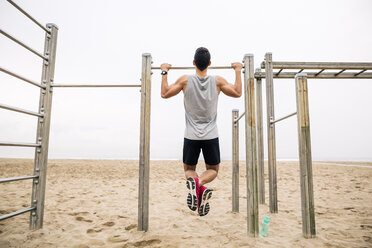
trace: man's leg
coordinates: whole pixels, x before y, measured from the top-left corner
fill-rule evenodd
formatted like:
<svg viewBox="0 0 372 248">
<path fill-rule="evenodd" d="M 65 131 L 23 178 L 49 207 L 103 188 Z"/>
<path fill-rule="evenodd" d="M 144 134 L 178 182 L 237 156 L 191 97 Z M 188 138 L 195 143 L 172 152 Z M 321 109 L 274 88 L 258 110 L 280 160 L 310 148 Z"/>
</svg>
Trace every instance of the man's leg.
<svg viewBox="0 0 372 248">
<path fill-rule="evenodd" d="M 200 187 L 199 196 L 200 201 L 199 205 L 198 212 L 200 216 L 204 216 L 207 215 L 210 210 L 210 206 L 209 201 L 212 195 L 212 191 L 203 185 L 212 181 L 217 177 L 219 166 L 219 164 L 215 165 L 210 165 L 206 164 L 206 171 L 202 173 L 201 177 L 199 179 L 199 185 Z"/>
<path fill-rule="evenodd" d="M 212 181 L 217 177 L 220 163 L 220 157 L 219 140 L 220 139 L 216 138 L 215 139 L 203 141 L 202 148 L 206 166 L 206 171 L 201 174 L 199 181 L 199 185 L 201 186 Z"/>
<path fill-rule="evenodd" d="M 187 188 L 189 192 L 187 196 L 187 204 L 190 210 L 194 211 L 197 209 L 199 201 L 199 193 L 198 176 L 196 172 L 195 173 L 196 165 L 192 166 L 185 164 L 184 165 L 185 176 L 187 180 L 186 183 Z"/>
<path fill-rule="evenodd" d="M 190 177 L 194 178 L 198 178 L 198 176 L 196 172 L 195 171 L 199 156 L 201 148 L 200 146 L 200 142 L 196 140 L 191 140 L 184 138 L 183 155 L 184 172 L 185 172 L 186 179 L 190 178 Z"/>
<path fill-rule="evenodd" d="M 199 201 L 199 193 L 198 176 L 195 170 L 198 159 L 200 152 L 200 143 L 196 140 L 191 140 L 184 138 L 183 157 L 184 169 L 186 180 L 186 185 L 189 192 L 187 196 L 187 204 L 189 208 L 193 211 L 197 210 L 198 205 Z"/>
<path fill-rule="evenodd" d="M 187 179 L 191 177 L 192 178 L 198 178 L 198 175 L 195 170 L 196 169 L 196 165 L 190 165 L 184 164 L 184 168 L 186 180 Z"/>
<path fill-rule="evenodd" d="M 199 179 L 199 183 L 200 187 L 199 196 L 200 202 L 198 210 L 199 216 L 203 216 L 207 215 L 210 210 L 210 206 L 209 201 L 212 195 L 212 191 L 203 185 L 212 181 L 217 177 L 220 163 L 219 141 L 217 137 L 216 139 L 208 140 L 203 141 L 202 148 L 203 153 L 206 165 L 206 171 L 202 173 L 201 177 Z"/>
<path fill-rule="evenodd" d="M 217 177 L 219 168 L 219 164 L 215 165 L 210 165 L 206 164 L 206 171 L 202 173 L 202 174 L 199 179 L 199 185 L 201 186 L 212 181 Z"/>
</svg>

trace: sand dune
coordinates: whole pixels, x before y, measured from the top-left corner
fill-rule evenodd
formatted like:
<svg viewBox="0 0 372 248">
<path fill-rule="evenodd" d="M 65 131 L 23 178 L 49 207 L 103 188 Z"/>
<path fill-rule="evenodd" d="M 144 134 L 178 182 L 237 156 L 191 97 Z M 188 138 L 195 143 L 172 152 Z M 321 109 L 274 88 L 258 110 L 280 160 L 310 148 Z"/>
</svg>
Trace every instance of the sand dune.
<svg viewBox="0 0 372 248">
<path fill-rule="evenodd" d="M 211 202 L 211 211 L 206 217 L 200 217 L 186 207 L 186 188 L 181 163 L 177 161 L 151 161 L 150 204 L 150 230 L 146 233 L 137 231 L 138 161 L 80 160 L 49 160 L 44 228 L 33 232 L 28 229 L 28 213 L 0 222 L 0 247 L 184 247 L 372 247 L 372 163 L 355 163 L 366 167 L 350 167 L 328 165 L 324 162 L 313 165 L 317 239 L 306 239 L 302 237 L 299 173 L 297 162 L 278 162 L 278 184 L 279 214 L 269 214 L 267 203 L 260 206 L 260 222 L 267 214 L 270 218 L 269 236 L 265 238 L 251 238 L 247 236 L 246 219 L 246 196 L 245 165 L 241 161 L 240 182 L 240 213 L 231 213 L 231 161 L 223 161 L 218 179 L 208 186 L 214 190 Z M 26 181 L 0 184 L 0 215 L 18 210 L 30 206 L 31 181 Z M 7 177 L 32 174 L 33 166 L 32 160 L 16 159 L 0 159 L 0 177 Z M 200 161 L 198 171 L 202 170 L 203 165 Z M 352 164 L 350 163 L 331 162 L 338 164 Z M 268 190 L 266 169 L 266 186 Z"/>
</svg>

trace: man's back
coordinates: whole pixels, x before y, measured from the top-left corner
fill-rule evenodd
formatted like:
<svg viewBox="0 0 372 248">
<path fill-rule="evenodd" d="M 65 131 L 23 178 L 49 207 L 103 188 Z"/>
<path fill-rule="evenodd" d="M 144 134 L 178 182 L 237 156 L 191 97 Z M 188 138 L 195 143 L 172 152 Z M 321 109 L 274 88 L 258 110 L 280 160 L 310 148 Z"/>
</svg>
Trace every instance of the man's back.
<svg viewBox="0 0 372 248">
<path fill-rule="evenodd" d="M 218 93 L 215 76 L 207 76 L 203 78 L 197 75 L 189 75 L 187 81 L 186 89 L 184 93 L 185 121 L 186 120 L 185 138 L 193 140 L 204 140 L 213 139 L 218 137 L 218 131 L 216 122 L 217 118 L 217 113 Z"/>
</svg>

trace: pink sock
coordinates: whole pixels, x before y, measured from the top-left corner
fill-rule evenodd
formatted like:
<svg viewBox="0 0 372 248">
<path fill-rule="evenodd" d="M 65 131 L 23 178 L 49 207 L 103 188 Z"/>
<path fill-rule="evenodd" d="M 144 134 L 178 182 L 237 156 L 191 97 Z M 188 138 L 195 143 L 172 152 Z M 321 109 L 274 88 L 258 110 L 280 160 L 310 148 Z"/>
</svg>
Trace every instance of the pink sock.
<svg viewBox="0 0 372 248">
<path fill-rule="evenodd" d="M 202 185 L 201 187 L 200 185 L 199 196 L 200 201 L 201 203 L 201 198 L 203 193 L 207 188 L 206 187 Z"/>
<path fill-rule="evenodd" d="M 200 191 L 199 180 L 198 178 L 194 178 L 194 179 L 196 183 L 196 189 L 197 197 L 199 198 Z"/>
</svg>

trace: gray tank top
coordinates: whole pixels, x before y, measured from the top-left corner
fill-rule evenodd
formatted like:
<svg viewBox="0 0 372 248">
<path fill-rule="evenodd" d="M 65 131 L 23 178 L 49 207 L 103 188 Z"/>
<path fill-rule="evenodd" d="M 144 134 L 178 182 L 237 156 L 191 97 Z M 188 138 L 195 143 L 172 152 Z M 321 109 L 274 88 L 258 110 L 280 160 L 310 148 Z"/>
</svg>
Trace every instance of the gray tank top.
<svg viewBox="0 0 372 248">
<path fill-rule="evenodd" d="M 185 117 L 186 123 L 185 134 L 185 138 L 193 140 L 206 140 L 213 139 L 218 137 L 218 132 L 216 120 L 217 120 L 217 111 L 218 95 L 216 81 L 216 76 L 207 76 L 203 79 L 197 75 L 189 75 L 184 97 Z"/>
</svg>

